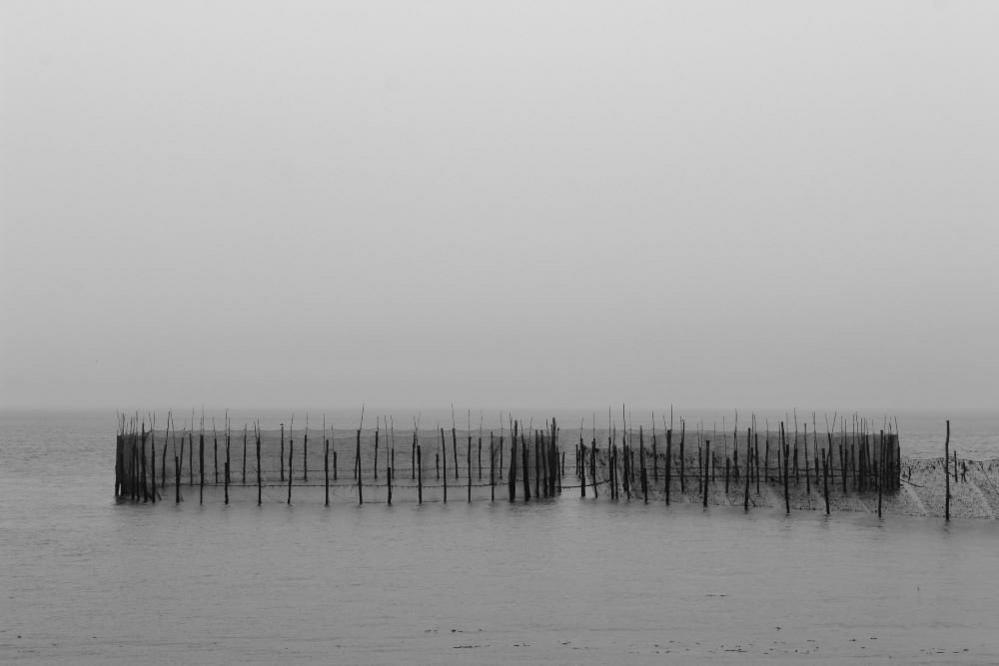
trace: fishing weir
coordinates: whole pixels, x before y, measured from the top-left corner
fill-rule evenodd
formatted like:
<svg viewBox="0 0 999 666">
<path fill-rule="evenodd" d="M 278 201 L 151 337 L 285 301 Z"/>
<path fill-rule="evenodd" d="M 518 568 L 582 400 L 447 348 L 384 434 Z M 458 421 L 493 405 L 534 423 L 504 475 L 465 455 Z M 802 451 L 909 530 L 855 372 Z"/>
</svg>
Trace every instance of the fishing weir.
<svg viewBox="0 0 999 666">
<path fill-rule="evenodd" d="M 779 423 L 725 431 L 690 429 L 684 420 L 632 427 L 623 417 L 620 429 L 610 418 L 602 429 L 583 425 L 567 429 L 553 418 L 539 428 L 514 418 L 496 429 L 446 427 L 397 429 L 388 419 L 379 419 L 375 427 L 344 429 L 285 426 L 265 430 L 255 423 L 235 428 L 227 421 L 222 427 L 175 428 L 171 416 L 165 429 L 156 429 L 153 419 L 119 415 L 115 452 L 115 498 L 125 503 L 196 502 L 367 504 L 474 502 L 545 502 L 568 496 L 598 501 L 725 506 L 783 511 L 894 513 L 950 518 L 955 500 L 961 516 L 995 518 L 999 515 L 999 461 L 962 461 L 949 448 L 949 421 L 944 458 L 912 460 L 903 457 L 896 423 L 874 429 L 870 421 L 857 417 L 848 425 L 844 417 L 821 433 L 816 424 Z"/>
</svg>

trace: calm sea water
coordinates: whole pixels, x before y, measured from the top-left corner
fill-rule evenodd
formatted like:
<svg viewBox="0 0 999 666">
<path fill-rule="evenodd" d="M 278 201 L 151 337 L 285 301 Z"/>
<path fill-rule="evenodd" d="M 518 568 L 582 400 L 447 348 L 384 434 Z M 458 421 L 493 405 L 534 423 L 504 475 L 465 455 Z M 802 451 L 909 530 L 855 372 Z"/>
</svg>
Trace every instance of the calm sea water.
<svg viewBox="0 0 999 666">
<path fill-rule="evenodd" d="M 999 595 L 993 578 L 999 569 L 999 527 L 995 521 L 943 521 L 846 515 L 793 514 L 730 509 L 596 502 L 568 496 L 542 504 L 356 505 L 344 499 L 325 509 L 320 497 L 303 496 L 291 508 L 276 499 L 258 508 L 250 497 L 239 497 L 227 508 L 214 493 L 202 508 L 196 502 L 131 505 L 113 502 L 113 414 L 0 413 L 0 662 L 30 663 L 185 662 L 489 663 L 530 662 L 582 663 L 782 660 L 999 663 Z M 969 413 L 952 417 L 952 443 L 968 457 L 996 457 L 997 415 Z M 940 455 L 944 414 L 913 418 L 898 414 L 906 454 Z"/>
</svg>

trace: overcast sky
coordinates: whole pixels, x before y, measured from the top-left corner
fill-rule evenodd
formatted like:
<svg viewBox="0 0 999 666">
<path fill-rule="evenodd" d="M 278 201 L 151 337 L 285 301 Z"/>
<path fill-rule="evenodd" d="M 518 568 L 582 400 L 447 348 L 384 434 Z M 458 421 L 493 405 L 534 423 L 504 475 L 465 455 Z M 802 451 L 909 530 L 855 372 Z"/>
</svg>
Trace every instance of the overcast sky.
<svg viewBox="0 0 999 666">
<path fill-rule="evenodd" d="M 853 2 L 467 2 L 49 2 L 8 0 L 0 7 L 0 404 L 10 407 L 344 407 L 360 404 L 406 407 L 518 408 L 683 405 L 741 407 L 995 407 L 999 390 L 999 2 Z"/>
</svg>

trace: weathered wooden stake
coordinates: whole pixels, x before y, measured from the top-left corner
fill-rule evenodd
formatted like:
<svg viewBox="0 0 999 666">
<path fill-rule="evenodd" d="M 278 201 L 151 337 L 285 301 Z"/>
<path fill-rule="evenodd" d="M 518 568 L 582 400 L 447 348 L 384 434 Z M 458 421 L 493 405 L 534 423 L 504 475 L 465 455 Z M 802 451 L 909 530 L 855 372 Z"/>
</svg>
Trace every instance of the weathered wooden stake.
<svg viewBox="0 0 999 666">
<path fill-rule="evenodd" d="M 192 488 L 194 485 L 194 477 L 193 454 L 193 415 L 192 417 L 192 431 L 188 435 L 189 477 L 189 484 Z"/>
<path fill-rule="evenodd" d="M 293 478 L 293 438 L 289 438 L 288 468 L 287 504 L 291 505 Z"/>
<path fill-rule="evenodd" d="M 807 421 L 804 425 L 804 431 L 805 449 L 804 453 L 805 465 L 806 489 L 806 495 L 809 499 L 809 506 L 811 506 L 810 489 L 810 473 L 809 458 L 807 450 Z M 818 467 L 816 462 L 816 473 L 818 473 Z"/>
<path fill-rule="evenodd" d="M 418 489 L 418 503 L 422 505 L 422 489 L 423 491 L 422 482 L 422 453 L 420 445 L 416 444 L 416 465 Z"/>
<path fill-rule="evenodd" d="M 679 456 L 680 474 L 680 487 L 682 496 L 686 492 L 685 479 L 685 450 L 684 446 L 685 442 L 685 423 L 683 419 L 681 419 L 681 432 Z"/>
<path fill-rule="evenodd" d="M 224 502 L 227 506 L 229 503 L 229 464 L 228 460 L 225 464 L 224 475 Z"/>
<path fill-rule="evenodd" d="M 511 450 L 510 469 L 507 476 L 508 486 L 508 498 L 509 502 L 514 503 L 516 496 L 516 483 L 517 463 L 516 459 L 517 447 L 517 435 L 518 423 L 515 421 L 513 425 L 511 444 Z"/>
<path fill-rule="evenodd" d="M 361 455 L 361 446 L 360 442 L 361 438 L 361 431 L 359 428 L 356 432 L 355 468 L 355 473 L 357 484 L 359 505 L 363 505 L 363 483 L 360 457 Z"/>
<path fill-rule="evenodd" d="M 256 453 L 256 469 L 258 498 L 258 506 L 262 505 L 262 483 L 261 460 L 261 437 L 258 424 L 255 435 Z"/>
<path fill-rule="evenodd" d="M 156 483 L 156 469 L 155 465 L 156 461 L 155 436 L 152 430 L 150 434 L 151 450 L 151 499 L 152 503 L 156 503 L 156 496 L 157 492 Z M 164 444 L 164 449 L 166 448 L 166 444 Z"/>
<path fill-rule="evenodd" d="M 247 446 L 247 427 L 245 424 L 244 427 L 242 457 L 242 485 L 245 486 L 246 484 L 246 468 Z"/>
<path fill-rule="evenodd" d="M 441 452 L 443 477 L 443 503 L 447 504 L 447 469 L 446 446 L 446 442 L 443 428 L 441 428 Z"/>
<path fill-rule="evenodd" d="M 199 454 L 200 476 L 199 503 L 203 505 L 204 477 L 204 436 L 202 433 L 199 437 Z"/>
<path fill-rule="evenodd" d="M 950 460 L 949 449 L 950 423 L 947 419 L 946 424 L 945 455 L 944 459 L 945 483 L 945 520 L 949 522 L 950 518 L 950 498 L 951 500 L 950 485 L 949 460 Z"/>
<path fill-rule="evenodd" d="M 710 470 L 710 463 L 704 465 L 703 499 L 703 507 L 708 507 L 708 489 Z M 710 461 L 710 440 L 705 440 L 705 455 L 706 461 Z"/>
<path fill-rule="evenodd" d="M 789 450 L 786 440 L 784 424 L 782 421 L 780 427 L 780 444 L 783 451 L 783 472 L 784 492 L 786 512 L 789 516 L 790 513 L 789 486 Z"/>
<path fill-rule="evenodd" d="M 829 465 L 828 462 L 830 459 L 831 451 L 829 454 L 822 457 L 822 470 L 824 495 L 825 499 L 826 515 L 830 514 L 829 484 L 828 486 L 828 469 Z"/>
<path fill-rule="evenodd" d="M 325 499 L 324 505 L 329 507 L 329 438 L 324 436 L 324 477 Z M 324 435 L 325 433 L 325 427 L 324 429 Z"/>
<path fill-rule="evenodd" d="M 597 462 L 597 448 L 595 435 L 591 443 L 590 463 L 592 486 L 594 499 L 598 499 L 599 496 L 598 491 L 598 481 L 596 472 Z"/>
<path fill-rule="evenodd" d="M 729 493 L 729 480 L 731 460 L 730 457 L 726 456 L 725 463 L 725 479 L 724 477 L 726 501 Z"/>
<path fill-rule="evenodd" d="M 665 488 L 664 486 L 665 502 L 668 507 L 671 501 L 671 475 L 672 453 L 672 429 L 670 428 L 666 430 L 666 447 L 665 470 Z"/>
<path fill-rule="evenodd" d="M 758 439 L 758 430 L 754 434 L 754 454 L 755 470 L 756 492 L 758 497 L 760 494 L 760 463 Z"/>
<path fill-rule="evenodd" d="M 523 482 L 524 501 L 529 502 L 531 498 L 529 474 L 529 460 L 526 438 L 522 430 L 521 432 L 521 449 Z"/>
<path fill-rule="evenodd" d="M 744 510 L 748 511 L 749 507 L 751 472 L 751 447 L 752 433 L 751 429 L 747 429 L 746 453 L 745 460 L 745 482 L 744 505 Z M 736 444 L 734 441 L 734 447 Z"/>
<path fill-rule="evenodd" d="M 175 503 L 180 503 L 181 499 L 180 486 L 181 488 L 181 470 L 180 463 L 181 457 L 175 455 Z"/>
</svg>

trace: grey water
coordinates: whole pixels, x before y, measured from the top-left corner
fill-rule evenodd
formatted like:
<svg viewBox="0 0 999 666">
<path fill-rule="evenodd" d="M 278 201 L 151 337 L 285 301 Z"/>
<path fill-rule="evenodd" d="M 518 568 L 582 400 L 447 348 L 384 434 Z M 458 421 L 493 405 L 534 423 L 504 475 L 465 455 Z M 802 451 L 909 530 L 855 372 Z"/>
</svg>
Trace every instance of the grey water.
<svg viewBox="0 0 999 666">
<path fill-rule="evenodd" d="M 330 508 L 307 494 L 290 507 L 276 498 L 257 508 L 254 498 L 237 494 L 227 507 L 215 492 L 199 503 L 117 504 L 113 497 L 113 413 L 0 412 L 0 662 L 27 663 L 492 663 L 739 662 L 764 660 L 999 663 L 999 528 L 994 520 L 953 521 L 864 515 L 778 512 L 585 500 L 571 495 L 538 503 L 365 504 L 338 497 Z M 904 454 L 941 455 L 944 418 L 952 418 L 952 443 L 965 457 L 998 457 L 999 414 L 972 411 L 961 414 L 898 415 Z M 703 412 L 696 420 L 711 422 L 727 414 Z"/>
</svg>

